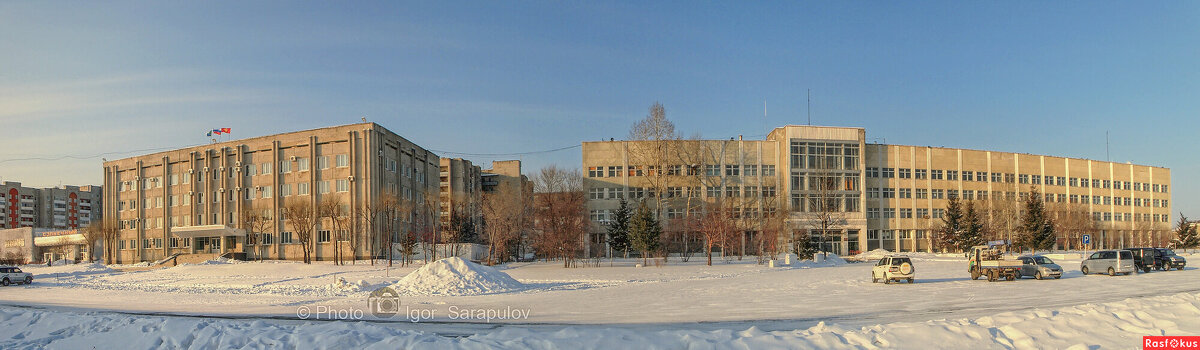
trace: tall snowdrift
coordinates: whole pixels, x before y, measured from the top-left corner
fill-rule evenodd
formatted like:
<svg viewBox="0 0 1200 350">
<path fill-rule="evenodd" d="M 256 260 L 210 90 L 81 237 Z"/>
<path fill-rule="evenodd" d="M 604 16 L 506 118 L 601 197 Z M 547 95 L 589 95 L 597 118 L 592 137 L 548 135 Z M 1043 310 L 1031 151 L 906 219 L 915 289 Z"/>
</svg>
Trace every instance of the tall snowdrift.
<svg viewBox="0 0 1200 350">
<path fill-rule="evenodd" d="M 402 294 L 430 295 L 443 295 L 452 296 L 490 294 L 514 291 L 524 289 L 525 285 L 514 279 L 507 274 L 491 267 L 483 266 L 458 257 L 452 257 L 439 260 L 424 266 L 406 276 L 391 287 Z"/>
</svg>

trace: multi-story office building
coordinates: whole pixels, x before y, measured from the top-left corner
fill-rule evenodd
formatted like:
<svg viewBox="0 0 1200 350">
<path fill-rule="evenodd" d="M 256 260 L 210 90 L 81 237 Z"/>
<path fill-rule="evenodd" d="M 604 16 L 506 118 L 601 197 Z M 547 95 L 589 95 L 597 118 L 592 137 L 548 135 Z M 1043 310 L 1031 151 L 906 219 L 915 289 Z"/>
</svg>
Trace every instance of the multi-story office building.
<svg viewBox="0 0 1200 350">
<path fill-rule="evenodd" d="M 473 165 L 471 161 L 458 158 L 440 158 L 440 204 L 441 208 L 440 215 L 441 226 L 443 230 L 453 230 L 452 217 L 456 215 L 462 219 L 471 220 L 475 227 L 479 227 L 482 223 L 481 206 L 482 181 L 480 167 Z"/>
<path fill-rule="evenodd" d="M 303 252 L 293 221 L 283 217 L 283 208 L 294 203 L 307 203 L 316 218 L 318 205 L 328 200 L 337 202 L 344 217 L 359 218 L 370 205 L 389 193 L 422 206 L 427 192 L 437 192 L 438 156 L 375 123 L 361 123 L 216 143 L 104 162 L 105 202 L 111 203 L 106 220 L 120 228 L 117 261 L 123 263 L 155 260 L 175 254 L 198 254 L 215 255 L 232 252 L 272 259 L 301 259 Z M 318 219 L 309 244 L 314 257 L 319 260 L 335 257 L 334 239 L 367 241 L 367 233 L 354 225 L 341 225 L 340 232 L 330 232 L 338 226 L 327 218 Z M 341 244 L 343 257 L 380 256 L 387 248 L 380 244 Z M 242 217 L 266 217 L 266 227 L 255 230 Z M 253 234 L 255 244 L 247 249 L 247 234 Z"/>
<path fill-rule="evenodd" d="M 1170 172 L 1167 168 L 1081 159 L 991 151 L 866 143 L 865 128 L 786 126 L 773 129 L 764 140 L 720 140 L 680 141 L 669 147 L 657 147 L 646 141 L 583 142 L 582 161 L 592 229 L 591 246 L 604 245 L 604 226 L 622 198 L 660 203 L 665 220 L 683 217 L 704 207 L 696 203 L 733 202 L 734 216 L 743 221 L 759 221 L 776 213 L 787 213 L 789 231 L 780 233 L 780 243 L 802 238 L 821 242 L 826 248 L 843 254 L 880 248 L 896 251 L 931 251 L 935 244 L 934 232 L 944 215 L 948 198 L 957 197 L 985 209 L 990 220 L 999 224 L 1002 215 L 1016 215 L 1013 206 L 1034 191 L 1042 195 L 1051 211 L 1079 214 L 1090 219 L 1081 230 L 1060 233 L 1060 247 L 1076 247 L 1080 232 L 1094 233 L 1094 247 L 1124 247 L 1138 245 L 1165 245 L 1171 240 Z M 990 238 L 1008 238 L 1016 226 L 994 224 Z M 753 238 L 755 224 L 742 225 Z"/>
<path fill-rule="evenodd" d="M 31 227 L 60 230 L 81 228 L 98 219 L 101 213 L 101 190 L 99 186 L 62 186 L 47 188 L 38 188 L 24 187 L 20 183 L 7 181 L 0 185 L 0 229 L 11 228 Z"/>
</svg>

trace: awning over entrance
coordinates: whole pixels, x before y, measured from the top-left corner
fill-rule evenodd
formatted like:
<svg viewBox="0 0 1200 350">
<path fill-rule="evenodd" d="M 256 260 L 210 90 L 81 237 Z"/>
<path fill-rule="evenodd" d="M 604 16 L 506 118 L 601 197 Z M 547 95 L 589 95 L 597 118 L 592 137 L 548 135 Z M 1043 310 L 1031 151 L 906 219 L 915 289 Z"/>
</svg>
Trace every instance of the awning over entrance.
<svg viewBox="0 0 1200 350">
<path fill-rule="evenodd" d="M 241 229 L 232 228 L 221 225 L 204 225 L 200 226 L 186 226 L 173 228 L 171 231 L 173 235 L 183 238 L 207 237 L 224 236 L 241 236 L 245 235 L 245 231 Z"/>
</svg>

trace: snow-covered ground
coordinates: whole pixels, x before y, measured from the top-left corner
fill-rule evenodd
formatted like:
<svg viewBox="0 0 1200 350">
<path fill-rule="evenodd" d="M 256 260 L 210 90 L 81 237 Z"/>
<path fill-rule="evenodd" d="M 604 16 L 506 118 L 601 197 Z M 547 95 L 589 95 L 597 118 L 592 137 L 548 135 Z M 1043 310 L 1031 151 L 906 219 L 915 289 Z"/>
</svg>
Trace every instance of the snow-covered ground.
<svg viewBox="0 0 1200 350">
<path fill-rule="evenodd" d="M 1061 280 L 992 282 L 970 280 L 963 259 L 953 256 L 915 255 L 917 284 L 871 284 L 869 264 L 812 264 L 772 268 L 752 262 L 715 260 L 710 268 L 698 257 L 685 264 L 675 260 L 662 267 L 632 267 L 642 260 L 603 262 L 601 267 L 563 269 L 560 263 L 513 263 L 498 268 L 520 282 L 498 292 L 439 295 L 399 288 L 402 315 L 377 317 L 369 312 L 368 295 L 374 289 L 393 285 L 420 266 L 386 269 L 365 264 L 341 266 L 287 262 L 212 263 L 143 271 L 120 271 L 97 265 L 29 266 L 23 269 L 36 275 L 34 285 L 0 288 L 0 314 L 0 348 L 62 347 L 98 337 L 105 329 L 142 334 L 162 330 L 139 349 L 159 344 L 182 347 L 216 345 L 235 348 L 331 341 L 313 334 L 337 334 L 361 345 L 487 348 L 495 346 L 534 347 L 624 347 L 644 341 L 664 348 L 745 346 L 750 347 L 927 347 L 929 336 L 939 337 L 938 347 L 1066 348 L 1075 345 L 1133 347 L 1142 335 L 1200 335 L 1200 271 L 1193 269 L 1115 277 L 1079 274 L 1077 259 L 1057 261 L 1068 271 Z M 483 310 L 507 319 L 470 317 L 464 325 L 461 310 Z M 193 315 L 264 319 L 236 320 L 152 315 L 148 314 Z M 352 321 L 313 322 L 332 318 Z"/>
</svg>

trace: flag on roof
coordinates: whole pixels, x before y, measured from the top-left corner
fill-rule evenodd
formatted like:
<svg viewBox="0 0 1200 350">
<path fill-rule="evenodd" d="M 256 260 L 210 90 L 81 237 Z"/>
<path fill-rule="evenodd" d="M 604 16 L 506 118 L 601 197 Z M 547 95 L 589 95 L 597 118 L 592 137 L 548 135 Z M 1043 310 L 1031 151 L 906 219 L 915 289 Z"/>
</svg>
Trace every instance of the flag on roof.
<svg viewBox="0 0 1200 350">
<path fill-rule="evenodd" d="M 231 133 L 231 128 L 221 128 L 221 132 L 224 133 Z"/>
</svg>

